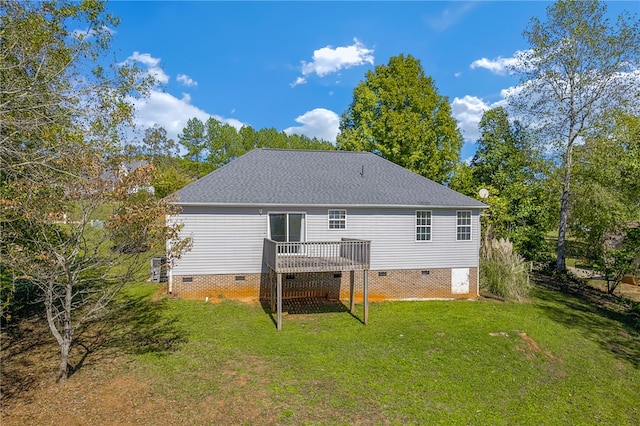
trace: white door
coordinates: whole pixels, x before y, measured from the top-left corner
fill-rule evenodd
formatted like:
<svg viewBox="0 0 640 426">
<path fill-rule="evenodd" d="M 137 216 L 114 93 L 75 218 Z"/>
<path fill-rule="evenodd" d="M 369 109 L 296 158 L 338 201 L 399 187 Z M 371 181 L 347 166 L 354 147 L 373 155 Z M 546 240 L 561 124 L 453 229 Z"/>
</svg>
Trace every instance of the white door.
<svg viewBox="0 0 640 426">
<path fill-rule="evenodd" d="M 451 290 L 452 294 L 469 294 L 469 268 L 452 268 L 451 273 Z"/>
</svg>

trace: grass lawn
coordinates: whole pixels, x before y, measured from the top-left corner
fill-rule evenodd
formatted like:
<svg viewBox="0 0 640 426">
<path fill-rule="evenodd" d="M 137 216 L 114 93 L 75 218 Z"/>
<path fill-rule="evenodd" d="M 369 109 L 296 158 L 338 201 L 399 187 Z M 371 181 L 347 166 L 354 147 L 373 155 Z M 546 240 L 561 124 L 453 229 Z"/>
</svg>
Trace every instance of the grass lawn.
<svg viewBox="0 0 640 426">
<path fill-rule="evenodd" d="M 282 332 L 277 332 L 271 317 L 261 306 L 225 301 L 218 304 L 162 298 L 149 305 L 138 298 L 124 323 L 135 326 L 119 329 L 119 337 L 103 342 L 63 388 L 44 379 L 25 388 L 13 387 L 4 401 L 2 424 L 60 424 L 61 417 L 69 424 L 205 424 L 457 424 L 640 425 L 640 338 L 637 328 L 617 313 L 538 284 L 531 304 L 502 303 L 494 300 L 468 301 L 388 302 L 370 305 L 369 326 L 350 315 L 342 305 L 320 307 L 321 313 L 285 314 Z M 10 362 L 26 364 L 28 357 L 5 340 L 2 351 L 15 357 L 2 359 L 9 365 L 9 377 L 19 381 L 20 370 Z M 158 287 L 146 284 L 130 288 L 129 297 L 151 296 Z M 53 375 L 56 365 L 55 354 L 47 373 Z"/>
</svg>

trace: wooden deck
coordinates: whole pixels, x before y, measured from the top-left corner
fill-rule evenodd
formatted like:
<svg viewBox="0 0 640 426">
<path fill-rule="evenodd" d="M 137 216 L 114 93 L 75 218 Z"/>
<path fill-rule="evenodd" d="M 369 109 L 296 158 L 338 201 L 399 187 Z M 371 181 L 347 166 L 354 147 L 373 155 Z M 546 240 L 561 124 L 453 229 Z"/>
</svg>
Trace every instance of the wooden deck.
<svg viewBox="0 0 640 426">
<path fill-rule="evenodd" d="M 364 310 L 363 323 L 368 324 L 368 271 L 370 267 L 370 241 L 344 238 L 338 241 L 304 242 L 278 242 L 268 239 L 264 240 L 263 258 L 267 267 L 277 274 L 276 284 L 271 286 L 271 310 L 277 312 L 276 326 L 278 331 L 282 329 L 282 314 L 283 298 L 287 296 L 283 292 L 283 274 L 310 272 L 334 272 L 351 271 L 350 286 L 350 312 L 354 314 L 354 271 L 363 271 L 363 296 Z M 321 286 L 316 286 L 311 282 L 304 290 L 304 294 L 324 292 Z M 294 291 L 294 296 L 298 293 Z"/>
<path fill-rule="evenodd" d="M 266 265 L 276 273 L 357 271 L 369 269 L 370 261 L 370 241 L 350 239 L 344 239 L 340 241 L 306 242 L 277 242 L 265 238 L 264 249 L 264 258 Z"/>
</svg>

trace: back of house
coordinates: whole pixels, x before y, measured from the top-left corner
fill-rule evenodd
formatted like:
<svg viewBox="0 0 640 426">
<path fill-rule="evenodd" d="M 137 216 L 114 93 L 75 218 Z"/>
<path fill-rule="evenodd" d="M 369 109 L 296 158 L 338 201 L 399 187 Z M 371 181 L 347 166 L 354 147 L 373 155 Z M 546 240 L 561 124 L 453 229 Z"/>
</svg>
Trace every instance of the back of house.
<svg viewBox="0 0 640 426">
<path fill-rule="evenodd" d="M 174 201 L 182 207 L 181 214 L 170 219 L 183 224 L 182 236 L 192 238 L 192 249 L 172 264 L 169 273 L 169 292 L 184 298 L 270 299 L 276 272 L 283 272 L 284 298 L 309 297 L 346 298 L 354 281 L 356 297 L 362 290 L 360 275 L 368 274 L 369 300 L 392 300 L 477 297 L 480 230 L 479 217 L 485 205 L 370 153 L 339 151 L 318 151 L 255 149 L 177 192 Z M 354 264 L 352 253 L 355 248 L 361 253 Z M 285 269 L 284 264 L 297 265 L 294 269 Z"/>
</svg>

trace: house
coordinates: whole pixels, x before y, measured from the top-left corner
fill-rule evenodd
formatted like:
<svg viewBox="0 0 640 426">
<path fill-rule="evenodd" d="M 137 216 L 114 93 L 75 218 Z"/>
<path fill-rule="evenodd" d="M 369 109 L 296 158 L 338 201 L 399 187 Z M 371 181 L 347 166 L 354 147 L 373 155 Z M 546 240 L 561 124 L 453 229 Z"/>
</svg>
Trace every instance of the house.
<svg viewBox="0 0 640 426">
<path fill-rule="evenodd" d="M 486 205 L 416 174 L 372 153 L 362 152 L 255 149 L 175 193 L 175 202 L 182 207 L 181 214 L 170 219 L 183 223 L 182 236 L 192 238 L 192 249 L 172 264 L 169 273 L 169 292 L 183 298 L 250 298 L 268 300 L 280 310 L 282 298 L 308 297 L 349 298 L 352 309 L 354 297 L 364 298 L 366 323 L 368 301 L 416 299 L 473 298 L 478 297 L 478 271 L 480 232 L 479 215 Z"/>
<path fill-rule="evenodd" d="M 133 162 L 120 164 L 117 169 L 107 169 L 102 173 L 101 178 L 109 188 L 111 191 L 120 183 L 138 169 L 143 170 L 151 165 L 145 159 Z M 145 191 L 152 195 L 155 193 L 155 189 L 153 185 L 138 185 L 136 184 L 127 189 L 128 195 Z"/>
</svg>

